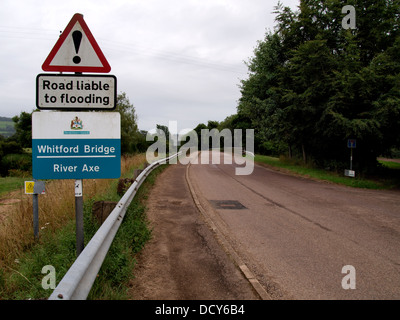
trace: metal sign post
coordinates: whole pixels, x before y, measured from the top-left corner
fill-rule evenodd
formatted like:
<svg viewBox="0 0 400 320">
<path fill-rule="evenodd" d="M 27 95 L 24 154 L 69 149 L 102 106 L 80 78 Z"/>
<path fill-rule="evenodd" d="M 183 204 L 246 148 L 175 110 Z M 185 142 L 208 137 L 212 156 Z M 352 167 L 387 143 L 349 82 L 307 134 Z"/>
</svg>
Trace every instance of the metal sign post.
<svg viewBox="0 0 400 320">
<path fill-rule="evenodd" d="M 353 156 L 353 149 L 351 149 L 350 160 L 350 170 L 352 170 L 352 166 Z"/>
<path fill-rule="evenodd" d="M 83 213 L 83 179 L 110 179 L 119 178 L 121 174 L 121 122 L 119 112 L 93 112 L 94 110 L 101 111 L 110 111 L 115 109 L 117 98 L 117 78 L 112 75 L 82 75 L 82 72 L 109 73 L 111 68 L 83 18 L 82 14 L 76 13 L 58 39 L 42 66 L 43 71 L 61 72 L 61 74 L 39 74 L 36 79 L 36 105 L 38 109 L 49 110 L 57 110 L 57 112 L 33 112 L 32 117 L 32 171 L 34 179 L 75 179 L 76 249 L 78 257 L 84 248 Z M 62 72 L 75 72 L 75 74 L 62 74 Z"/>
<path fill-rule="evenodd" d="M 25 194 L 32 194 L 33 216 L 33 227 L 34 239 L 37 241 L 39 238 L 39 202 L 38 195 L 41 194 L 45 194 L 45 183 L 41 181 L 37 181 L 35 178 L 34 181 L 25 181 Z"/>
<path fill-rule="evenodd" d="M 76 232 L 76 249 L 77 255 L 78 257 L 83 250 L 84 248 L 84 234 L 83 211 L 83 180 L 75 180 L 75 198 Z"/>
<path fill-rule="evenodd" d="M 33 199 L 33 223 L 34 239 L 37 241 L 39 238 L 39 216 L 38 201 L 38 197 L 37 193 L 32 195 Z"/>
<path fill-rule="evenodd" d="M 353 149 L 357 148 L 356 147 L 356 140 L 354 139 L 348 139 L 348 144 L 347 142 L 348 147 L 350 150 L 350 170 L 345 169 L 345 176 L 352 177 L 354 178 L 355 176 L 355 171 L 353 171 L 353 164 L 352 166 L 353 158 Z"/>
</svg>

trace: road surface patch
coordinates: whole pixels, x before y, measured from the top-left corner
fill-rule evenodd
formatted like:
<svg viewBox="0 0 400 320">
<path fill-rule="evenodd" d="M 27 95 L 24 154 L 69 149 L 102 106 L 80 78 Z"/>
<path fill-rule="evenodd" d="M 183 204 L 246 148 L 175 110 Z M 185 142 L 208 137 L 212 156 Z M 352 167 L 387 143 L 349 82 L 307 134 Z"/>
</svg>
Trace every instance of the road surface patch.
<svg viewBox="0 0 400 320">
<path fill-rule="evenodd" d="M 215 209 L 229 209 L 233 210 L 244 209 L 248 209 L 238 201 L 234 200 L 209 200 L 209 201 Z"/>
</svg>

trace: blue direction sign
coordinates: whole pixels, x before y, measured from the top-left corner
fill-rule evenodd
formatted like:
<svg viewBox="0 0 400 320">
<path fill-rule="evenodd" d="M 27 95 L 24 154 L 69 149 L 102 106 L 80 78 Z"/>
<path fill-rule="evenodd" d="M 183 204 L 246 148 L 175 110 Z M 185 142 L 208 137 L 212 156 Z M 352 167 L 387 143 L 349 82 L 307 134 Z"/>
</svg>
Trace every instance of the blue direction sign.
<svg viewBox="0 0 400 320">
<path fill-rule="evenodd" d="M 348 148 L 352 148 L 350 149 L 356 148 L 356 139 L 348 139 Z"/>
<path fill-rule="evenodd" d="M 35 112 L 32 116 L 32 156 L 33 178 L 38 179 L 104 179 L 119 178 L 121 173 L 121 151 L 120 128 L 120 114 L 115 112 L 100 113 L 92 112 Z"/>
</svg>

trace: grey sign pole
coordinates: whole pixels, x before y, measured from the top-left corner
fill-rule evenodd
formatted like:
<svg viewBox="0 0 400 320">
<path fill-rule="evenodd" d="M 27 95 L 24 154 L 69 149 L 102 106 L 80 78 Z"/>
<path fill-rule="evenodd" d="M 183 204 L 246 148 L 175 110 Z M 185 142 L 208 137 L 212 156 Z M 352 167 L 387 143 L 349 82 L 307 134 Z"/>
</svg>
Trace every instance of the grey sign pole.
<svg viewBox="0 0 400 320">
<path fill-rule="evenodd" d="M 33 192 L 33 221 L 34 239 L 37 240 L 39 239 L 39 200 L 38 195 L 44 193 L 45 189 L 45 183 L 42 181 L 38 181 L 35 179 L 33 179 L 34 183 Z"/>
<path fill-rule="evenodd" d="M 79 179 L 80 180 L 75 180 L 75 199 L 76 233 L 76 248 L 77 258 L 83 250 L 84 248 L 84 234 L 83 211 L 83 180 Z M 75 72 L 75 75 L 80 75 L 83 73 L 79 72 Z"/>
<path fill-rule="evenodd" d="M 33 223 L 34 239 L 37 240 L 39 239 L 39 217 L 38 198 L 38 194 L 34 194 L 32 195 L 33 199 Z"/>
<path fill-rule="evenodd" d="M 76 224 L 76 249 L 77 255 L 78 257 L 83 250 L 84 248 L 84 237 L 83 210 L 83 180 L 75 180 L 75 202 Z"/>
<path fill-rule="evenodd" d="M 352 170 L 353 155 L 353 148 L 349 149 L 351 150 L 350 159 L 350 170 Z"/>
</svg>

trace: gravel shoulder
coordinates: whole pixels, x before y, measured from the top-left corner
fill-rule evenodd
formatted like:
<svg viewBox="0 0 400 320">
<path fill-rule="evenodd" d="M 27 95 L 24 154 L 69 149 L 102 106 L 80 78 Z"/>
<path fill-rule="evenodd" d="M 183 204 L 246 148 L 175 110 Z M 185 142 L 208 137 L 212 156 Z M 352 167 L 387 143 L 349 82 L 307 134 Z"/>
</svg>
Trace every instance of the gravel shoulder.
<svg viewBox="0 0 400 320">
<path fill-rule="evenodd" d="M 193 201 L 185 179 L 186 166 L 179 164 L 170 166 L 160 174 L 147 201 L 147 213 L 152 229 L 152 239 L 148 242 L 138 258 L 138 262 L 134 271 L 135 277 L 130 284 L 129 294 L 132 300 L 259 300 L 258 296 L 236 265 L 218 243 L 209 227 L 201 216 Z"/>
</svg>

